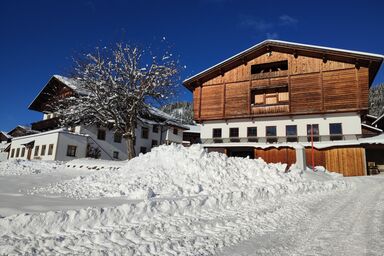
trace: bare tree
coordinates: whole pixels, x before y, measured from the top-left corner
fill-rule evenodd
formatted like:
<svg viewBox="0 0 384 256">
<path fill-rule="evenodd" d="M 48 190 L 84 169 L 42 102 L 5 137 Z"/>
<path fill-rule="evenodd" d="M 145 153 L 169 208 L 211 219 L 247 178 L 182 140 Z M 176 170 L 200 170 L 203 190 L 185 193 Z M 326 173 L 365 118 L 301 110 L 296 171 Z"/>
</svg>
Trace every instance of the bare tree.
<svg viewBox="0 0 384 256">
<path fill-rule="evenodd" d="M 167 51 L 159 56 L 155 56 L 150 52 L 128 45 L 118 44 L 113 48 L 96 49 L 94 53 L 86 54 L 81 60 L 76 60 L 73 77 L 75 84 L 75 94 L 68 97 L 57 97 L 52 107 L 58 115 L 62 125 L 71 126 L 78 124 L 90 125 L 95 124 L 115 129 L 126 139 L 129 159 L 135 157 L 134 143 L 135 137 L 135 128 L 137 124 L 138 118 L 153 118 L 151 103 L 164 101 L 170 98 L 178 81 L 178 61 Z"/>
</svg>

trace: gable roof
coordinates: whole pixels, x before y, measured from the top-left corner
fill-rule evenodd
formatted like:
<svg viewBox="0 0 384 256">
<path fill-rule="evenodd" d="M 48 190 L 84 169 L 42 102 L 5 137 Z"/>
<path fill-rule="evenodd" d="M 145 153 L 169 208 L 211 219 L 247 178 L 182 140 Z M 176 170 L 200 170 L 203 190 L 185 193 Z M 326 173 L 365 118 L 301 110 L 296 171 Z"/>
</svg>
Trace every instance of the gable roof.
<svg viewBox="0 0 384 256">
<path fill-rule="evenodd" d="M 301 55 L 304 56 L 312 56 L 317 58 L 321 58 L 326 55 L 330 59 L 343 62 L 355 64 L 357 62 L 362 66 L 368 66 L 373 73 L 370 79 L 370 84 L 371 84 L 383 61 L 384 55 L 358 51 L 354 51 L 343 49 L 319 46 L 278 40 L 265 40 L 239 53 L 228 58 L 223 61 L 200 72 L 199 73 L 184 80 L 183 83 L 190 91 L 193 87 L 193 84 L 206 77 L 212 78 L 227 70 L 229 70 L 269 51 L 274 51 Z"/>
</svg>

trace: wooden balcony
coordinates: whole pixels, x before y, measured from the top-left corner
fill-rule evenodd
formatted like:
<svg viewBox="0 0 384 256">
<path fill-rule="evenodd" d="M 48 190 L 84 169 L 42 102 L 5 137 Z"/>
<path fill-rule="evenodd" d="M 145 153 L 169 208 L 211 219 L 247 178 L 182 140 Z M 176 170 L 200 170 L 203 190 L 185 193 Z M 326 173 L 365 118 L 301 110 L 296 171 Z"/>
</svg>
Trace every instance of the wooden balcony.
<svg viewBox="0 0 384 256">
<path fill-rule="evenodd" d="M 60 127 L 59 119 L 56 117 L 54 118 L 48 119 L 36 122 L 31 124 L 31 128 L 32 130 L 41 131 L 46 131 L 58 128 Z"/>
<path fill-rule="evenodd" d="M 288 113 L 289 111 L 289 104 L 287 103 L 283 103 L 285 104 L 275 104 L 267 105 L 269 104 L 263 105 L 252 105 L 251 108 L 251 114 L 254 115 L 264 114 L 277 113 Z"/>
<path fill-rule="evenodd" d="M 263 73 L 253 74 L 251 75 L 251 79 L 253 80 L 269 78 L 281 77 L 288 76 L 288 70 L 281 70 L 279 71 L 275 71 Z"/>
</svg>

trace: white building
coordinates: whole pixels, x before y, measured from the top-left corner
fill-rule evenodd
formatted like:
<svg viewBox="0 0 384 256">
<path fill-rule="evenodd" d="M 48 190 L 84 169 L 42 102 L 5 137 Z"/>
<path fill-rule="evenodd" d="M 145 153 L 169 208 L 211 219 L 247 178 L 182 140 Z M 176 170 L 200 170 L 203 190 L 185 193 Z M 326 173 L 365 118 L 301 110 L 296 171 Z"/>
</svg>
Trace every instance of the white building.
<svg viewBox="0 0 384 256">
<path fill-rule="evenodd" d="M 41 132 L 34 134 L 13 138 L 10 147 L 8 159 L 30 159 L 53 160 L 67 161 L 76 158 L 93 157 L 110 160 L 127 160 L 127 144 L 120 134 L 111 129 L 94 125 L 90 126 L 79 126 L 67 128 L 59 127 L 57 116 L 44 109 L 44 105 L 50 99 L 46 96 L 53 90 L 59 88 L 59 93 L 66 90 L 75 90 L 76 88 L 70 79 L 60 76 L 54 75 L 28 108 L 43 113 L 43 120 L 33 123 L 31 129 Z M 151 148 L 161 144 L 182 143 L 182 132 L 189 128 L 179 123 L 167 114 L 157 109 L 153 108 L 151 113 L 156 116 L 159 121 L 155 121 L 139 118 L 136 130 L 135 150 L 136 154 L 149 152 Z"/>
</svg>

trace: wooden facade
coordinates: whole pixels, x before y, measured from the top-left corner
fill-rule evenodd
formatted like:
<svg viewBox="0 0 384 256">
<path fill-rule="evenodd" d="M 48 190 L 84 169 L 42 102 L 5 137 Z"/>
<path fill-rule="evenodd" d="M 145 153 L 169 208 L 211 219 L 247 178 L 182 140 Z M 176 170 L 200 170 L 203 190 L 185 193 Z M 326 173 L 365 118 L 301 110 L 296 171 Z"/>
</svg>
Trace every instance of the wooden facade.
<svg viewBox="0 0 384 256">
<path fill-rule="evenodd" d="M 298 114 L 320 114 L 340 112 L 360 112 L 365 113 L 368 109 L 368 95 L 369 87 L 381 64 L 383 58 L 360 54 L 352 54 L 347 51 L 322 50 L 321 52 L 316 48 L 307 47 L 305 51 L 291 43 L 283 47 L 279 44 L 266 41 L 257 48 L 246 51 L 227 60 L 185 81 L 184 85 L 193 92 L 194 104 L 194 117 L 196 121 L 223 120 L 238 118 L 249 118 L 261 116 L 289 115 Z M 262 104 L 258 104 L 254 97 L 257 90 L 269 90 L 263 95 L 272 96 Z M 286 88 L 283 101 L 280 100 L 281 92 L 277 103 L 272 94 L 277 93 L 282 87 Z M 257 67 L 265 65 L 271 65 L 269 72 L 254 73 Z M 280 68 L 273 63 L 285 63 Z"/>
<path fill-rule="evenodd" d="M 343 174 L 345 176 L 361 176 L 366 175 L 366 170 L 365 149 L 362 147 L 355 146 L 357 147 L 338 147 L 322 149 L 314 149 L 314 160 L 315 166 L 324 166 L 327 170 Z M 311 148 L 306 148 L 306 157 L 307 165 L 312 165 L 312 155 Z"/>
<path fill-rule="evenodd" d="M 194 103 L 194 118 L 198 121 L 238 118 L 247 118 L 255 116 L 324 113 L 356 111 L 366 111 L 368 107 L 369 71 L 368 67 L 354 67 L 356 65 L 329 60 L 325 64 L 322 59 L 300 56 L 296 58 L 290 54 L 274 52 L 270 55 L 266 53 L 239 66 L 205 82 L 193 89 Z M 273 103 L 261 105 L 252 104 L 252 91 L 259 89 L 266 89 L 278 91 L 282 86 L 287 86 L 286 103 Z M 288 60 L 288 71 L 273 72 L 257 76 L 251 74 L 251 67 L 256 64 L 276 62 L 282 60 Z M 278 97 L 283 97 L 281 92 Z"/>
</svg>

